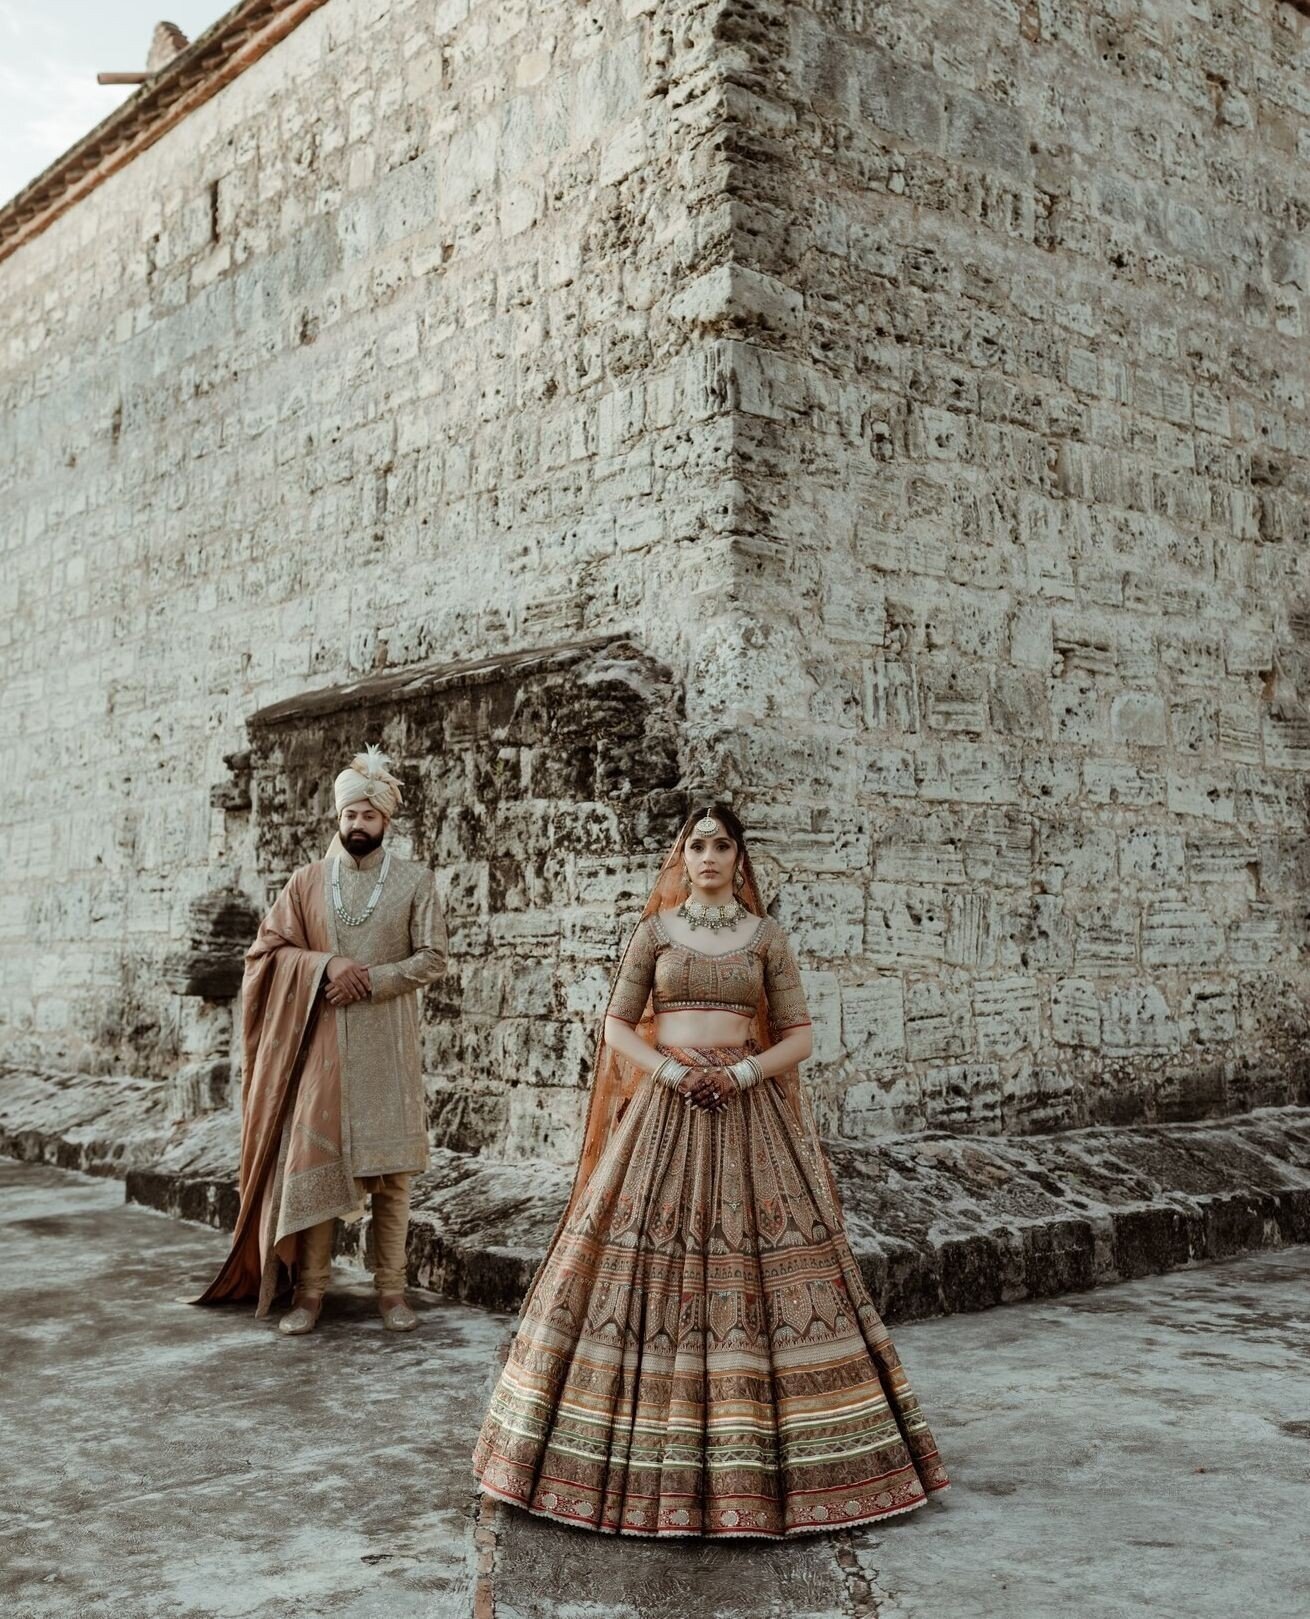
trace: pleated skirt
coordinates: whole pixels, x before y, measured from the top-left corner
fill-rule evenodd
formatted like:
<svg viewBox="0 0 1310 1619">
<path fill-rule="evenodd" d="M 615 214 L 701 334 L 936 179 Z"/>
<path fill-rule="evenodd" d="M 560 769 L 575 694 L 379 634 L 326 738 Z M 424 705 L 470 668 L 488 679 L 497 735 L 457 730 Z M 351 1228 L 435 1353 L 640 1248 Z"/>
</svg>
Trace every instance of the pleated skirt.
<svg viewBox="0 0 1310 1619">
<path fill-rule="evenodd" d="M 768 1078 L 710 1114 L 647 1078 L 635 1092 L 574 1209 L 543 1262 L 482 1424 L 472 1462 L 483 1492 L 539 1515 L 599 1531 L 637 1535 L 775 1538 L 857 1524 L 917 1508 L 949 1481 L 900 1359 L 862 1281 L 814 1143 L 808 1146 L 780 1089 Z M 758 1049 L 754 1045 L 666 1051 L 685 1062 L 729 1064 Z"/>
</svg>

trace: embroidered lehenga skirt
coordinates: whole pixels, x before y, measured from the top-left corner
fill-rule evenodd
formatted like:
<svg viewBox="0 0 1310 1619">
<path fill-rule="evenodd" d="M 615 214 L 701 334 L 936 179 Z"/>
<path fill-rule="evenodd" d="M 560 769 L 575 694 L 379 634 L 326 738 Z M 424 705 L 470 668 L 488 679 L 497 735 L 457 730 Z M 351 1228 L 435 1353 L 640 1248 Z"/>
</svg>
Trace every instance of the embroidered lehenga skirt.
<svg viewBox="0 0 1310 1619">
<path fill-rule="evenodd" d="M 814 1147 L 808 1147 L 781 1091 L 767 1078 L 716 1113 L 700 1111 L 649 1078 L 640 1083 L 539 1274 L 485 1418 L 472 1460 L 486 1493 L 561 1522 L 627 1534 L 779 1537 L 855 1524 L 915 1509 L 949 1481 L 898 1356 L 861 1279 Z M 731 1064 L 756 1045 L 690 1050 L 662 1047 L 685 1062 Z"/>
</svg>

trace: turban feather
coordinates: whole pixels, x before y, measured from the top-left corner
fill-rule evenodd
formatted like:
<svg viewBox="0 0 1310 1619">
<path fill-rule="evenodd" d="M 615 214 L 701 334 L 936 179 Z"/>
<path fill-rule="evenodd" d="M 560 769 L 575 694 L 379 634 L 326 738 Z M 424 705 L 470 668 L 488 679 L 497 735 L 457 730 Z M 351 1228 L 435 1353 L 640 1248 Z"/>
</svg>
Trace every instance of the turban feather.
<svg viewBox="0 0 1310 1619">
<path fill-rule="evenodd" d="M 366 800 L 390 820 L 401 803 L 401 784 L 388 768 L 392 762 L 377 746 L 369 745 L 351 760 L 350 766 L 337 776 L 334 786 L 336 808 L 338 815 L 351 803 Z"/>
</svg>

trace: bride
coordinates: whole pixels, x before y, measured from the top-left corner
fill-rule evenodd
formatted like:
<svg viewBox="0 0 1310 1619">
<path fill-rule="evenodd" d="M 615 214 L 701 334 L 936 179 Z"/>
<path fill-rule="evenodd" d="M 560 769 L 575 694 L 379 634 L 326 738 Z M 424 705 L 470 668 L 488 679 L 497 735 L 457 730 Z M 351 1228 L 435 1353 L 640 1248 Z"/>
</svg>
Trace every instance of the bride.
<svg viewBox="0 0 1310 1619">
<path fill-rule="evenodd" d="M 857 1524 L 917 1508 L 949 1482 L 899 1358 L 863 1283 L 845 1234 L 838 1194 L 796 1066 L 812 1053 L 812 1032 L 796 962 L 782 928 L 762 910 L 741 825 L 731 808 L 717 803 L 694 810 L 674 843 L 613 980 L 595 1063 L 583 1146 L 568 1203 L 523 1302 L 513 1345 L 486 1412 L 472 1461 L 482 1491 L 568 1525 L 626 1534 L 778 1537 Z"/>
</svg>

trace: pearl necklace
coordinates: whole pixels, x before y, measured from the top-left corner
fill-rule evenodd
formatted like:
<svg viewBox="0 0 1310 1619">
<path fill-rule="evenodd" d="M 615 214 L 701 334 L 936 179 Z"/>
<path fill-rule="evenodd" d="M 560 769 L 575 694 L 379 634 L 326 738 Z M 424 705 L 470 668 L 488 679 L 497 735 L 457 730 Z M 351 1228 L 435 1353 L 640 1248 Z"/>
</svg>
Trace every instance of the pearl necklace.
<svg viewBox="0 0 1310 1619">
<path fill-rule="evenodd" d="M 332 892 L 335 911 L 340 921 L 349 926 L 358 927 L 367 922 L 380 899 L 389 869 L 391 858 L 390 850 L 386 850 L 374 889 L 361 913 L 352 913 L 346 910 L 342 898 L 340 882 L 341 856 L 337 855 L 334 860 L 332 870 Z"/>
<path fill-rule="evenodd" d="M 688 899 L 683 901 L 677 912 L 692 930 L 702 926 L 714 931 L 731 928 L 748 913 L 739 899 L 734 899 L 726 904 L 718 905 L 708 905 Z"/>
</svg>

